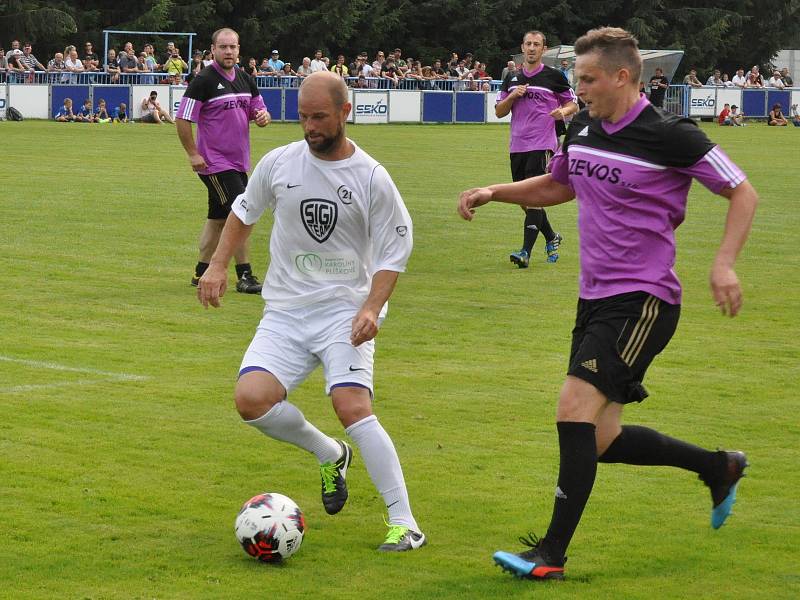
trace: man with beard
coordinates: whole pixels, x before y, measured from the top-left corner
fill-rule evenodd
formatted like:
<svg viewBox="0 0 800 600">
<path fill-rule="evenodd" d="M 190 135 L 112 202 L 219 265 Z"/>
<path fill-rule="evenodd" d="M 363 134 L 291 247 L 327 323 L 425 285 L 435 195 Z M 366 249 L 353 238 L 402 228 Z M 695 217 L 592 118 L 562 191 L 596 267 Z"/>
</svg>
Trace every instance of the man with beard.
<svg viewBox="0 0 800 600">
<path fill-rule="evenodd" d="M 179 138 L 188 156 L 191 167 L 199 176 L 208 189 L 208 215 L 200 238 L 199 258 L 191 284 L 195 286 L 205 271 L 216 248 L 233 200 L 245 190 L 250 162 L 249 121 L 254 120 L 259 127 L 265 127 L 271 119 L 254 80 L 236 65 L 239 54 L 239 37 L 235 31 L 224 27 L 213 34 L 211 49 L 214 61 L 194 78 L 183 96 L 176 115 L 176 125 Z M 248 247 L 244 242 L 235 249 L 237 281 L 236 290 L 241 293 L 257 294 L 261 292 L 261 284 L 253 274 L 248 258 Z M 198 133 L 196 146 L 192 131 L 191 122 L 197 123 Z"/>
<path fill-rule="evenodd" d="M 325 71 L 308 75 L 299 89 L 298 112 L 305 139 L 272 150 L 258 163 L 244 193 L 235 200 L 211 264 L 199 282 L 198 297 L 202 304 L 218 307 L 226 288 L 226 269 L 234 250 L 248 238 L 254 223 L 266 212 L 272 213 L 274 221 L 270 238 L 270 264 L 262 294 L 268 306 L 241 364 L 234 397 L 241 419 L 268 436 L 297 446 L 314 455 L 320 466 L 323 506 L 330 515 L 340 512 L 348 497 L 345 476 L 353 456 L 351 445 L 320 432 L 287 397 L 320 364 L 324 365 L 325 390 L 345 431 L 361 452 L 369 476 L 382 496 L 387 510 L 389 531 L 379 550 L 391 553 L 418 549 L 427 541 L 413 517 L 400 462 L 392 441 L 372 411 L 374 341 L 387 310 L 387 302 L 412 250 L 412 222 L 400 195 L 386 169 L 345 136 L 345 123 L 351 108 L 345 83 L 339 75 Z"/>
</svg>

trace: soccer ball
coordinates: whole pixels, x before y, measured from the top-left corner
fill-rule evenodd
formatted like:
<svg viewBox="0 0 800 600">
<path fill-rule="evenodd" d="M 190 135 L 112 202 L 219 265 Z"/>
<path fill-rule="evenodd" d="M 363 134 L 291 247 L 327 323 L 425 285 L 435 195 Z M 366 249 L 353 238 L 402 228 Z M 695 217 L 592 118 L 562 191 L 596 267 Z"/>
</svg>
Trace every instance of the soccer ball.
<svg viewBox="0 0 800 600">
<path fill-rule="evenodd" d="M 298 550 L 304 537 L 305 525 L 304 515 L 294 501 L 284 495 L 276 493 L 264 493 L 255 496 L 244 503 L 236 519 L 235 532 L 237 539 L 247 553 L 263 562 L 274 563 L 290 557 Z"/>
</svg>

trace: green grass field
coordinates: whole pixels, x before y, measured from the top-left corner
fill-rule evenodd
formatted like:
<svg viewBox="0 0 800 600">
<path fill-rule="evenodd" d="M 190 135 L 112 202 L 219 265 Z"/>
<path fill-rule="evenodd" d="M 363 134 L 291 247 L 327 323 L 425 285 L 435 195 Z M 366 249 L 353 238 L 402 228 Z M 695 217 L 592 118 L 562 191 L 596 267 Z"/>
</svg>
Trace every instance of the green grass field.
<svg viewBox="0 0 800 600">
<path fill-rule="evenodd" d="M 221 310 L 203 310 L 189 284 L 205 209 L 205 189 L 190 170 L 172 127 L 0 122 L 6 161 L 0 175 L 4 211 L 0 226 L 0 598 L 138 599 L 275 597 L 280 598 L 796 598 L 800 596 L 800 444 L 797 391 L 800 369 L 800 280 L 797 153 L 800 129 L 704 127 L 746 171 L 762 197 L 753 232 L 737 266 L 746 299 L 740 318 L 721 318 L 711 300 L 706 277 L 723 228 L 726 202 L 695 183 L 679 238 L 678 272 L 686 289 L 681 326 L 666 352 L 653 364 L 646 383 L 652 397 L 627 411 L 627 422 L 645 424 L 705 446 L 746 450 L 751 463 L 732 518 L 719 532 L 709 528 L 710 495 L 693 475 L 671 469 L 600 465 L 595 489 L 569 552 L 566 583 L 550 585 L 515 580 L 492 566 L 492 551 L 518 548 L 517 537 L 531 531 L 543 534 L 550 517 L 558 457 L 553 408 L 566 366 L 577 288 L 578 260 L 575 203 L 551 209 L 551 220 L 566 238 L 558 265 L 546 265 L 540 241 L 532 268 L 518 271 L 506 258 L 520 243 L 521 210 L 500 204 L 481 209 L 475 223 L 462 222 L 455 213 L 456 194 L 467 187 L 509 179 L 506 126 L 364 126 L 348 128 L 349 136 L 389 168 L 414 218 L 416 246 L 407 274 L 402 276 L 378 340 L 375 410 L 398 446 L 416 516 L 430 539 L 422 551 L 388 557 L 374 551 L 383 538 L 382 505 L 358 457 L 348 475 L 351 499 L 343 512 L 330 518 L 320 504 L 318 471 L 312 457 L 241 424 L 231 402 L 235 375 L 263 307 L 260 298 L 229 293 Z M 300 552 L 282 567 L 261 565 L 244 554 L 233 536 L 233 521 L 242 501 L 265 489 L 290 495 L 304 510 L 309 528 Z M 342 435 L 317 373 L 291 397 L 311 421 L 330 434 Z M 269 149 L 300 137 L 299 125 L 275 124 L 252 132 L 254 161 Z M 267 220 L 253 232 L 253 259 L 261 276 L 267 267 Z"/>
</svg>

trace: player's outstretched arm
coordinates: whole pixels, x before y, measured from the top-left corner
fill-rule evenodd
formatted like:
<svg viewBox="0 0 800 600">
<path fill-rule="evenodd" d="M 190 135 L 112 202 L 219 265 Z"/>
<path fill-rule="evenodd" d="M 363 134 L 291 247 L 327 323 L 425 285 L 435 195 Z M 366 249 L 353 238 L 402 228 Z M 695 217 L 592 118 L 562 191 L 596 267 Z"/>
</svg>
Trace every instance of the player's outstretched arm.
<svg viewBox="0 0 800 600">
<path fill-rule="evenodd" d="M 491 185 L 484 188 L 475 188 L 462 192 L 459 197 L 458 208 L 459 215 L 466 220 L 473 220 L 475 208 L 492 201 L 516 204 L 523 207 L 532 208 L 552 206 L 569 201 L 575 197 L 572 189 L 554 180 L 550 174 L 546 174 L 513 183 Z"/>
<path fill-rule="evenodd" d="M 723 237 L 712 267 L 710 277 L 710 284 L 714 300 L 723 315 L 736 316 L 741 308 L 743 301 L 741 288 L 738 278 L 733 268 L 737 257 L 748 237 L 758 200 L 757 192 L 747 180 L 732 188 L 727 188 L 719 193 L 730 200 Z"/>
<path fill-rule="evenodd" d="M 367 298 L 352 322 L 351 339 L 351 345 L 357 346 L 374 338 L 378 333 L 378 317 L 382 308 L 392 294 L 399 276 L 399 272 L 384 270 L 376 272 L 373 276 L 370 292 Z"/>
<path fill-rule="evenodd" d="M 252 225 L 245 225 L 232 211 L 228 216 L 218 244 L 207 269 L 199 280 L 197 293 L 198 299 L 205 308 L 209 306 L 220 307 L 220 300 L 226 291 L 228 266 L 236 248 L 239 248 L 251 233 Z"/>
</svg>

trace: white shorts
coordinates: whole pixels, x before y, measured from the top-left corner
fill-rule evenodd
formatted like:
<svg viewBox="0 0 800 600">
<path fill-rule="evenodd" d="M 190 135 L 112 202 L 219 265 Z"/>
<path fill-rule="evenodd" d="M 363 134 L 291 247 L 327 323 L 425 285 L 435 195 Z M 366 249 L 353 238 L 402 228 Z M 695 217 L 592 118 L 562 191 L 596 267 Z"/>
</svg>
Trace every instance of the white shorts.
<svg viewBox="0 0 800 600">
<path fill-rule="evenodd" d="M 319 304 L 288 310 L 267 309 L 242 360 L 239 375 L 255 370 L 266 370 L 275 376 L 288 393 L 302 383 L 319 364 L 323 365 L 326 383 L 325 393 L 329 394 L 332 387 L 352 385 L 361 386 L 373 391 L 373 371 L 374 339 L 355 347 L 350 342 L 353 319 L 358 311 L 357 307 L 339 302 Z"/>
</svg>

